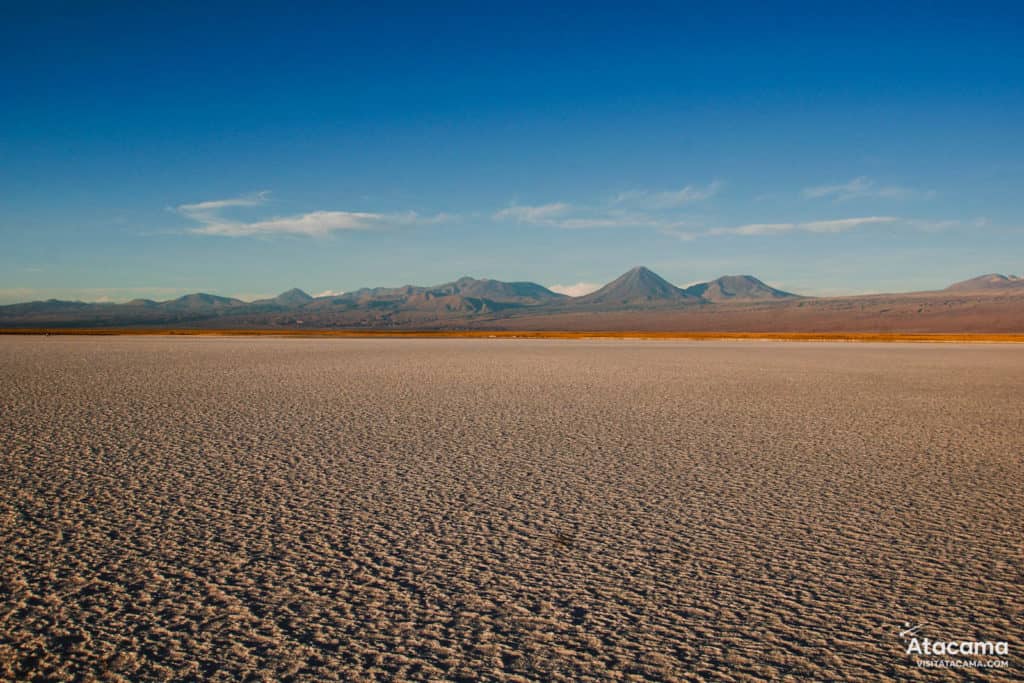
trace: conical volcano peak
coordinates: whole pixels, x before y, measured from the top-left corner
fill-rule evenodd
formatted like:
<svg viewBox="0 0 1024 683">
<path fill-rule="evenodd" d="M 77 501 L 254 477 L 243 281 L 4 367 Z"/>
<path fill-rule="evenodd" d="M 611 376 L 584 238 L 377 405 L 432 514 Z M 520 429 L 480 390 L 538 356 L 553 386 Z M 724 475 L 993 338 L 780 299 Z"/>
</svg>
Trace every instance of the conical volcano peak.
<svg viewBox="0 0 1024 683">
<path fill-rule="evenodd" d="M 281 303 L 296 304 L 307 303 L 314 299 L 310 295 L 301 289 L 297 288 L 293 288 L 278 295 L 275 300 Z"/>
<path fill-rule="evenodd" d="M 582 303 L 596 304 L 649 306 L 690 299 L 694 298 L 644 266 L 636 266 L 600 289 L 577 300 Z"/>
<path fill-rule="evenodd" d="M 640 279 L 667 283 L 667 281 L 650 269 L 644 266 L 635 266 L 627 271 L 617 279 L 632 278 L 638 278 Z"/>
</svg>

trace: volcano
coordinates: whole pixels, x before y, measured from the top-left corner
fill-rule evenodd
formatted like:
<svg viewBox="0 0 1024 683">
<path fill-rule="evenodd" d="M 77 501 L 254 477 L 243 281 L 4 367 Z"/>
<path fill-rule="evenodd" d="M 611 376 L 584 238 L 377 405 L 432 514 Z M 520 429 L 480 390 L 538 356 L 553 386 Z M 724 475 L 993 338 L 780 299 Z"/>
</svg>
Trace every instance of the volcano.
<svg viewBox="0 0 1024 683">
<path fill-rule="evenodd" d="M 699 302 L 700 298 L 690 294 L 670 283 L 646 267 L 639 266 L 631 269 L 618 278 L 592 293 L 575 299 L 573 303 L 577 305 L 627 306 L 648 307 L 675 304 L 688 301 Z"/>
</svg>

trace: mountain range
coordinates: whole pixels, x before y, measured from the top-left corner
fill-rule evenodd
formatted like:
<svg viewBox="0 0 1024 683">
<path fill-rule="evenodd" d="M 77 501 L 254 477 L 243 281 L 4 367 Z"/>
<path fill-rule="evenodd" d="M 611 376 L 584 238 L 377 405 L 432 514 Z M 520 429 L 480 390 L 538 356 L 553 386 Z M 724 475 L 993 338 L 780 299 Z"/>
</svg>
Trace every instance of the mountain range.
<svg viewBox="0 0 1024 683">
<path fill-rule="evenodd" d="M 275 297 L 250 302 L 200 292 L 165 301 L 138 299 L 121 304 L 50 300 L 0 306 L 0 327 L 140 327 L 297 328 L 516 329 L 596 329 L 697 328 L 720 329 L 746 325 L 752 330 L 788 325 L 802 328 L 889 329 L 900 316 L 911 318 L 911 329 L 954 326 L 1024 329 L 1024 277 L 990 274 L 959 282 L 936 292 L 825 298 L 806 297 L 777 289 L 750 275 L 732 275 L 679 288 L 647 268 L 638 265 L 596 291 L 572 298 L 531 282 L 511 282 L 465 277 L 442 285 L 365 288 L 337 295 L 313 297 L 300 289 L 291 289 Z"/>
</svg>

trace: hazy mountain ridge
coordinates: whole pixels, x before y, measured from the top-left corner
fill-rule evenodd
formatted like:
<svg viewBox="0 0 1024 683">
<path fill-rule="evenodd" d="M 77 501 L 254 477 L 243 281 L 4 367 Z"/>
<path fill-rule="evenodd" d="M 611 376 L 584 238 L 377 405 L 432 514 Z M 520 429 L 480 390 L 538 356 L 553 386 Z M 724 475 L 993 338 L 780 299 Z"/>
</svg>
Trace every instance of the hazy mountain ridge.
<svg viewBox="0 0 1024 683">
<path fill-rule="evenodd" d="M 166 308 L 190 310 L 217 309 L 244 306 L 248 304 L 240 299 L 219 296 L 205 293 L 197 293 L 193 294 L 188 294 L 173 300 L 158 303 L 159 306 Z"/>
<path fill-rule="evenodd" d="M 304 291 L 298 288 L 293 288 L 274 297 L 269 299 L 257 300 L 250 303 L 255 304 L 274 305 L 287 307 L 294 306 L 302 306 L 314 300 L 314 298 Z"/>
<path fill-rule="evenodd" d="M 426 328 L 513 327 L 517 324 L 597 327 L 625 324 L 632 315 L 641 327 L 658 318 L 658 325 L 686 325 L 699 318 L 708 328 L 747 315 L 753 325 L 763 326 L 772 320 L 763 316 L 766 311 L 785 313 L 788 309 L 824 312 L 831 326 L 845 326 L 844 316 L 858 315 L 861 322 L 875 320 L 880 328 L 890 325 L 894 311 L 921 316 L 934 309 L 956 316 L 978 301 L 1006 298 L 1006 294 L 1024 293 L 1024 278 L 992 274 L 957 283 L 942 291 L 892 295 L 895 306 L 876 296 L 825 298 L 804 297 L 769 286 L 752 275 L 734 275 L 680 288 L 648 269 L 638 265 L 591 294 L 572 298 L 531 282 L 513 282 L 465 277 L 441 285 L 363 288 L 338 295 L 313 297 L 301 289 L 291 289 L 272 298 L 248 301 L 205 293 L 188 294 L 168 301 L 137 299 L 122 304 L 51 300 L 0 306 L 0 327 L 90 327 L 179 326 L 261 328 Z M 1001 306 L 1008 311 L 985 314 L 1000 317 L 998 325 L 1016 325 L 1018 297 L 1012 295 Z M 922 298 L 933 303 L 915 303 Z"/>
<path fill-rule="evenodd" d="M 448 297 L 460 297 L 464 299 L 477 299 L 499 303 L 527 305 L 566 299 L 565 295 L 556 293 L 538 284 L 530 282 L 506 282 L 489 279 L 480 279 L 464 276 L 455 281 L 433 286 L 421 286 L 409 285 L 393 288 L 380 287 L 374 288 L 364 288 L 324 299 L 364 302 L 373 301 L 427 301 Z"/>
<path fill-rule="evenodd" d="M 1012 275 L 1005 275 L 997 273 L 991 273 L 955 283 L 946 288 L 946 291 L 986 291 L 1001 290 L 1024 289 L 1024 277 Z"/>
<path fill-rule="evenodd" d="M 736 275 L 734 276 L 722 276 L 712 281 L 691 286 L 683 290 L 688 294 L 699 297 L 711 302 L 730 301 L 748 301 L 799 298 L 798 295 L 771 287 L 752 275 Z"/>
</svg>

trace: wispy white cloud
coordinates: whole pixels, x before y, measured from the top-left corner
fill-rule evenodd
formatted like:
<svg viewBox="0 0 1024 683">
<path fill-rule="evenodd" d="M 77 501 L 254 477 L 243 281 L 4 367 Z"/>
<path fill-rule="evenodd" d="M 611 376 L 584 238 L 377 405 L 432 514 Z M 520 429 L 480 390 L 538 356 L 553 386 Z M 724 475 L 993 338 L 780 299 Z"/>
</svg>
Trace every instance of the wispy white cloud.
<svg viewBox="0 0 1024 683">
<path fill-rule="evenodd" d="M 493 218 L 499 221 L 510 220 L 519 222 L 536 224 L 551 221 L 556 217 L 567 213 L 573 207 L 566 203 L 559 202 L 535 206 L 513 205 L 500 210 L 493 214 Z"/>
<path fill-rule="evenodd" d="M 575 217 L 558 220 L 551 223 L 554 227 L 570 230 L 612 228 L 645 227 L 655 227 L 660 225 L 660 221 L 648 217 L 624 215 L 601 217 L 597 216 L 589 217 Z"/>
<path fill-rule="evenodd" d="M 838 233 L 854 229 L 864 225 L 892 223 L 899 222 L 899 218 L 888 216 L 870 216 L 851 218 L 800 222 L 768 223 L 755 223 L 725 227 L 716 227 L 700 231 L 664 231 L 668 234 L 684 240 L 692 240 L 700 237 L 733 235 L 740 236 L 767 236 L 798 232 L 825 233 Z"/>
<path fill-rule="evenodd" d="M 493 221 L 507 221 L 567 229 L 610 228 L 626 226 L 621 216 L 616 217 L 598 214 L 591 209 L 580 208 L 565 202 L 558 202 L 540 205 L 515 205 L 499 210 L 492 215 Z"/>
<path fill-rule="evenodd" d="M 674 208 L 695 202 L 706 200 L 714 196 L 721 188 L 723 184 L 719 181 L 715 181 L 705 186 L 698 186 L 688 185 L 677 190 L 662 191 L 640 190 L 633 190 L 620 193 L 613 199 L 613 204 L 634 206 L 649 209 L 665 209 Z"/>
<path fill-rule="evenodd" d="M 277 235 L 295 235 L 315 237 L 323 237 L 335 231 L 363 231 L 422 223 L 436 223 L 452 218 L 446 214 L 438 214 L 434 216 L 422 216 L 412 211 L 390 214 L 370 212 L 340 211 L 315 211 L 289 216 L 278 216 L 262 220 L 241 220 L 224 215 L 225 210 L 235 208 L 248 208 L 260 206 L 266 203 L 269 193 L 262 192 L 251 195 L 234 198 L 179 205 L 174 209 L 181 215 L 202 225 L 187 230 L 194 234 L 234 237 Z"/>
<path fill-rule="evenodd" d="M 241 197 L 179 205 L 175 209 L 180 213 L 189 216 L 201 216 L 213 214 L 223 209 L 229 208 L 258 206 L 266 202 L 270 195 L 269 191 L 261 191 L 253 194 Z"/>
<path fill-rule="evenodd" d="M 520 223 L 571 230 L 629 228 L 647 227 L 665 229 L 681 227 L 685 223 L 676 218 L 616 209 L 581 207 L 566 203 L 554 203 L 537 206 L 529 206 L 517 205 L 500 210 L 492 215 L 492 219 L 499 221 L 512 221 Z"/>
<path fill-rule="evenodd" d="M 791 231 L 797 228 L 797 223 L 755 223 L 753 224 L 747 224 L 734 227 L 718 227 L 708 230 L 705 234 L 712 235 L 724 235 L 729 234 L 753 236 L 758 235 L 768 235 Z"/>
<path fill-rule="evenodd" d="M 678 239 L 682 241 L 694 241 L 706 233 L 683 228 L 666 228 L 659 231 L 664 235 Z"/>
<path fill-rule="evenodd" d="M 930 199 L 936 196 L 936 192 L 932 190 L 919 190 L 905 187 L 889 185 L 880 185 L 868 177 L 861 176 L 844 183 L 803 188 L 802 195 L 807 199 L 830 198 L 836 201 L 845 201 L 862 198 L 903 199 Z"/>
<path fill-rule="evenodd" d="M 567 285 L 556 284 L 547 287 L 552 291 L 573 297 L 583 296 L 599 289 L 602 285 L 598 283 L 578 282 L 578 283 Z"/>
<path fill-rule="evenodd" d="M 588 205 L 576 204 L 562 201 L 536 205 L 523 205 L 515 204 L 496 211 L 490 216 L 493 220 L 501 222 L 513 222 L 571 230 L 586 229 L 634 228 L 643 227 L 665 230 L 681 228 L 686 224 L 674 210 L 691 203 L 708 199 L 717 193 L 723 185 L 719 180 L 704 186 L 689 185 L 676 190 L 665 191 L 635 190 L 621 193 L 603 202 Z"/>
<path fill-rule="evenodd" d="M 796 229 L 817 233 L 835 233 L 847 231 L 865 225 L 891 223 L 897 222 L 899 219 L 895 217 L 885 216 L 870 216 L 868 217 L 862 217 L 832 220 L 826 220 L 798 223 Z"/>
<path fill-rule="evenodd" d="M 370 230 L 384 219 L 380 214 L 340 211 L 317 211 L 288 217 L 280 217 L 268 220 L 251 222 L 231 221 L 211 221 L 201 227 L 190 229 L 193 234 L 232 236 L 231 237 L 276 234 L 289 234 L 321 237 L 338 230 Z"/>
<path fill-rule="evenodd" d="M 942 232 L 952 230 L 967 228 L 982 229 L 988 225 L 988 220 L 983 217 L 979 217 L 972 220 L 942 219 L 911 219 L 907 221 L 907 224 L 923 232 Z"/>
<path fill-rule="evenodd" d="M 315 298 L 340 296 L 346 292 L 339 290 L 325 290 L 313 295 Z"/>
</svg>

